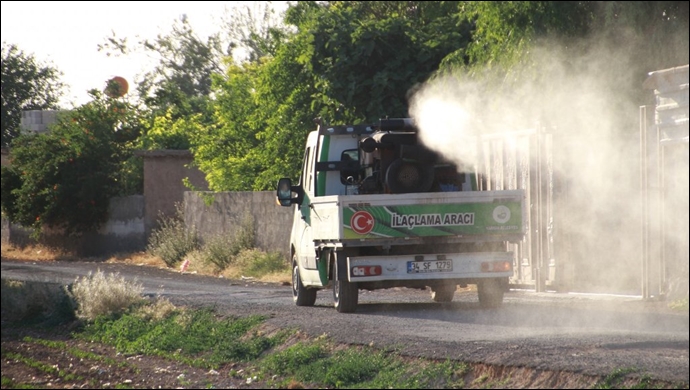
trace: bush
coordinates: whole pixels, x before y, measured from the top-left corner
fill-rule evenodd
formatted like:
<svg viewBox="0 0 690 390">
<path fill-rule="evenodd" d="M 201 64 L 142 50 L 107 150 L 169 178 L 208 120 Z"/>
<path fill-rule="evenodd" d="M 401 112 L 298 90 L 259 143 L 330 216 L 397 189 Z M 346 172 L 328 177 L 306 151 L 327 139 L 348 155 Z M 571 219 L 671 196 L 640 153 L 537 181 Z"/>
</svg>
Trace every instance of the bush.
<svg viewBox="0 0 690 390">
<path fill-rule="evenodd" d="M 8 323 L 36 323 L 57 324 L 72 321 L 75 317 L 73 302 L 66 293 L 63 284 L 37 281 L 21 281 L 2 279 L 0 292 L 3 324 Z"/>
<path fill-rule="evenodd" d="M 224 270 L 230 265 L 239 251 L 236 248 L 234 240 L 224 235 L 217 235 L 208 240 L 205 244 L 202 249 L 201 257 L 204 262 L 212 265 L 217 272 Z"/>
<path fill-rule="evenodd" d="M 170 217 L 160 216 L 158 228 L 154 229 L 149 239 L 147 250 L 150 254 L 160 257 L 164 261 L 168 267 L 173 267 L 183 259 L 186 255 L 199 247 L 199 240 L 194 229 L 189 230 L 185 227 L 182 208 L 180 204 L 176 204 L 176 214 Z"/>
<path fill-rule="evenodd" d="M 71 295 L 77 304 L 77 317 L 91 321 L 100 316 L 116 315 L 121 314 L 134 305 L 143 301 L 142 294 L 143 290 L 143 286 L 137 283 L 127 281 L 117 273 L 106 276 L 102 271 L 98 270 L 96 274 L 89 273 L 88 276 L 76 279 L 70 290 Z"/>
<path fill-rule="evenodd" d="M 110 197 L 140 193 L 142 186 L 142 165 L 131 161 L 133 153 L 133 141 L 140 133 L 139 111 L 130 105 L 116 100 L 104 98 L 94 91 L 94 100 L 69 112 L 63 113 L 57 117 L 57 122 L 51 125 L 49 132 L 37 134 L 23 134 L 12 141 L 12 167 L 2 169 L 2 210 L 10 221 L 34 229 L 34 234 L 37 238 L 44 227 L 61 228 L 71 235 L 98 230 L 107 220 Z"/>
<path fill-rule="evenodd" d="M 255 243 L 254 224 L 253 218 L 249 217 L 245 217 L 239 229 L 232 239 L 225 235 L 218 235 L 213 237 L 206 242 L 202 250 L 202 260 L 207 263 L 212 264 L 218 272 L 223 271 L 235 261 L 235 259 L 242 251 L 254 248 Z"/>
</svg>

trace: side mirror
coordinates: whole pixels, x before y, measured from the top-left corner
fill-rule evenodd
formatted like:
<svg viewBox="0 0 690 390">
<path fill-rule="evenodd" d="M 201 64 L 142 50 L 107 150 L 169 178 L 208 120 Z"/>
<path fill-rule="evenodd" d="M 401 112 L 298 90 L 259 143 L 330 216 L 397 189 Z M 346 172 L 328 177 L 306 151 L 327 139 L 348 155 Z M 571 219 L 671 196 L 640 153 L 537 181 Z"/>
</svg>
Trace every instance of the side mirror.
<svg viewBox="0 0 690 390">
<path fill-rule="evenodd" d="M 295 203 L 299 203 L 301 196 L 301 187 L 297 186 L 292 186 L 292 181 L 288 178 L 281 178 L 278 183 L 277 190 L 277 201 L 280 206 L 290 206 Z M 293 193 L 297 193 L 297 197 L 293 197 Z"/>
</svg>

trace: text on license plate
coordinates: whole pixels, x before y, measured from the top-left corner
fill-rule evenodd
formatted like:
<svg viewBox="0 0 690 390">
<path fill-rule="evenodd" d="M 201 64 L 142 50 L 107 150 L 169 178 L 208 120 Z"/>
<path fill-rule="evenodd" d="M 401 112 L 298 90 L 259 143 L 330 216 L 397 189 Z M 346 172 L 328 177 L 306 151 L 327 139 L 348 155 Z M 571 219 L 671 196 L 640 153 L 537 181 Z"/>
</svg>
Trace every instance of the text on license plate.
<svg viewBox="0 0 690 390">
<path fill-rule="evenodd" d="M 407 273 L 416 273 L 439 272 L 443 272 L 452 271 L 453 265 L 452 260 L 432 260 L 428 261 L 411 261 L 407 262 Z"/>
</svg>

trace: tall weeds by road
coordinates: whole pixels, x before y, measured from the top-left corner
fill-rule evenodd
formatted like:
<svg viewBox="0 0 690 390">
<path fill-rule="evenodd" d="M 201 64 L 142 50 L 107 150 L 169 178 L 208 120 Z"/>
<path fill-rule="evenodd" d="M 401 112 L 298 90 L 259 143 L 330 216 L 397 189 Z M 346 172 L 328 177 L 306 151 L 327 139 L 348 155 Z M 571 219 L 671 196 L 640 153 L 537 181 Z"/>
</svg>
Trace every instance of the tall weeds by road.
<svg viewBox="0 0 690 390">
<path fill-rule="evenodd" d="M 181 203 L 176 204 L 176 213 L 171 216 L 159 215 L 159 226 L 153 230 L 149 238 L 147 249 L 148 252 L 161 258 L 168 267 L 175 267 L 189 253 L 199 248 L 200 242 L 196 232 L 194 228 L 187 229 L 184 222 L 184 213 Z"/>
</svg>

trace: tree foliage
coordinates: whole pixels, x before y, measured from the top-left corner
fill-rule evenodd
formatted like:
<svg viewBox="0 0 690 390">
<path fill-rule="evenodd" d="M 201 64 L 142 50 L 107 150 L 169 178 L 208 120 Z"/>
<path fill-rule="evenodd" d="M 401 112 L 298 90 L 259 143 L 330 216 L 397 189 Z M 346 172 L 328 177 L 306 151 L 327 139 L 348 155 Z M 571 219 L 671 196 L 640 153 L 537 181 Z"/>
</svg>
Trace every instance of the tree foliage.
<svg viewBox="0 0 690 390">
<path fill-rule="evenodd" d="M 160 115 L 170 115 L 175 119 L 200 113 L 205 114 L 211 90 L 211 78 L 213 74 L 222 73 L 223 69 L 222 58 L 227 54 L 222 49 L 218 34 L 213 34 L 205 39 L 198 36 L 192 28 L 186 15 L 182 15 L 179 20 L 174 21 L 171 32 L 158 34 L 155 39 L 141 39 L 132 45 L 127 38 L 119 38 L 114 35 L 106 38 L 106 43 L 99 45 L 99 50 L 105 51 L 107 55 L 129 55 L 141 52 L 154 59 L 155 66 L 138 77 L 135 83 L 138 96 L 146 107 L 151 110 L 150 118 Z"/>
<path fill-rule="evenodd" d="M 57 103 L 61 95 L 64 86 L 58 78 L 63 74 L 53 66 L 41 63 L 31 54 L 26 54 L 15 45 L 2 42 L 1 82 L 2 108 L 1 115 L 2 137 L 1 142 L 2 146 L 8 146 L 14 138 L 18 136 L 20 132 L 21 110 L 31 110 L 58 109 Z"/>
<path fill-rule="evenodd" d="M 541 77 L 533 55 L 540 46 L 558 50 L 573 58 L 579 57 L 596 50 L 624 51 L 636 59 L 627 64 L 609 64 L 613 66 L 635 66 L 629 88 L 639 88 L 647 72 L 687 64 L 688 42 L 688 3 L 668 1 L 660 2 L 631 2 L 609 1 L 601 2 L 539 1 L 495 2 L 474 1 L 463 3 L 458 9 L 458 17 L 471 21 L 473 29 L 471 42 L 466 49 L 450 53 L 443 61 L 441 69 L 466 69 L 469 77 L 480 78 L 490 70 L 497 71 L 498 79 L 515 81 Z"/>
<path fill-rule="evenodd" d="M 140 119 L 136 110 L 128 104 L 121 101 L 104 97 L 94 89 L 92 101 L 71 111 L 63 113 L 51 127 L 49 132 L 37 134 L 23 134 L 16 138 L 11 151 L 11 166 L 2 168 L 2 209 L 10 221 L 32 228 L 38 233 L 45 227 L 64 229 L 65 233 L 74 234 L 96 230 L 106 221 L 110 197 L 141 192 L 142 185 L 141 171 L 132 157 L 132 145 L 140 134 Z"/>
<path fill-rule="evenodd" d="M 421 83 L 433 73 L 447 53 L 469 43 L 469 25 L 464 24 L 452 12 L 459 3 L 395 2 L 300 2 L 288 10 L 285 21 L 294 27 L 294 34 L 280 36 L 270 44 L 276 51 L 257 62 L 234 67 L 215 84 L 214 128 L 210 128 L 195 141 L 193 149 L 198 166 L 206 173 L 211 188 L 215 190 L 271 190 L 280 176 L 297 175 L 307 133 L 315 128 L 313 118 L 323 117 L 327 123 L 374 121 L 383 116 L 407 116 L 407 92 L 417 83 Z M 438 35 L 438 30 L 448 28 L 449 34 Z"/>
<path fill-rule="evenodd" d="M 420 85 L 440 74 L 461 71 L 464 77 L 481 78 L 487 69 L 495 70 L 502 87 L 526 79 L 547 77 L 534 60 L 535 49 L 547 41 L 571 59 L 589 51 L 594 43 L 606 42 L 611 50 L 636 56 L 626 71 L 636 75 L 619 88 L 639 92 L 647 72 L 688 63 L 688 2 L 529 2 L 302 1 L 291 3 L 280 26 L 267 4 L 253 11 L 245 7 L 225 20 L 224 30 L 205 39 L 198 37 L 184 16 L 175 22 L 171 32 L 129 46 L 126 39 L 110 37 L 100 50 L 126 54 L 139 50 L 154 56 L 157 62 L 135 86 L 145 110 L 118 99 L 110 99 L 93 90 L 93 101 L 62 115 L 48 134 L 19 136 L 12 144 L 12 166 L 2 168 L 2 209 L 11 220 L 39 230 L 46 225 L 75 233 L 96 229 L 106 219 L 109 197 L 141 191 L 141 160 L 132 157 L 133 148 L 191 149 L 212 190 L 273 190 L 277 178 L 298 175 L 306 135 L 315 128 L 314 118 L 321 117 L 325 123 L 373 122 L 384 116 L 408 116 L 408 97 Z M 22 110 L 54 108 L 61 88 L 57 69 L 37 62 L 34 57 L 2 43 L 2 145 L 16 137 Z M 240 59 L 239 48 L 247 55 Z"/>
<path fill-rule="evenodd" d="M 224 16 L 223 21 L 223 32 L 220 34 L 221 38 L 225 37 L 228 42 L 228 53 L 236 63 L 249 62 L 255 63 L 265 57 L 274 55 L 277 47 L 277 43 L 287 34 L 280 18 L 273 7 L 272 0 L 262 2 L 254 2 L 253 7 L 245 6 L 235 8 L 233 12 Z"/>
</svg>

